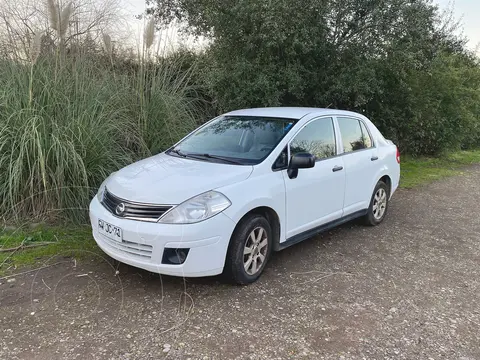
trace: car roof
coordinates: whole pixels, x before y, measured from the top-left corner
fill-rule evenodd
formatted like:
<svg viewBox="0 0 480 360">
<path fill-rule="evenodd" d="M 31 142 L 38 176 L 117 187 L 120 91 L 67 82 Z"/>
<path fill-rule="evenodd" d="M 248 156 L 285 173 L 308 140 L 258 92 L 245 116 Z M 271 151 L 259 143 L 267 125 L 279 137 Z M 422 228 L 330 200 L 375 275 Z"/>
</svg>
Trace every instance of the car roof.
<svg viewBox="0 0 480 360">
<path fill-rule="evenodd" d="M 263 108 L 254 108 L 237 110 L 229 112 L 223 115 L 249 116 L 253 116 L 274 117 L 283 118 L 300 119 L 309 114 L 318 115 L 350 115 L 361 116 L 361 114 L 349 111 L 339 110 L 335 109 L 321 108 L 297 107 L 267 107 Z"/>
</svg>

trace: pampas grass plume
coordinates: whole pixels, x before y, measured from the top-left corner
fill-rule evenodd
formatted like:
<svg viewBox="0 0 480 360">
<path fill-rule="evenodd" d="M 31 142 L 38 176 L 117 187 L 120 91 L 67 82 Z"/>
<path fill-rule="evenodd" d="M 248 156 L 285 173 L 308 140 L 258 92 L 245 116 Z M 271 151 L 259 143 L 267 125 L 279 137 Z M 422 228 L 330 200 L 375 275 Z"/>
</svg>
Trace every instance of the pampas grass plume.
<svg viewBox="0 0 480 360">
<path fill-rule="evenodd" d="M 40 54 L 41 50 L 41 44 L 43 33 L 43 31 L 37 31 L 35 34 L 30 50 L 30 54 L 31 64 L 35 64 Z"/>
<path fill-rule="evenodd" d="M 152 18 L 148 23 L 145 29 L 144 36 L 144 40 L 146 48 L 149 49 L 152 45 L 154 41 L 155 33 L 155 25 L 154 18 Z"/>
<path fill-rule="evenodd" d="M 73 11 L 73 6 L 71 1 L 62 11 L 60 17 L 60 27 L 58 31 L 59 35 L 62 39 L 64 37 L 68 28 L 69 24 L 70 17 Z"/>
<path fill-rule="evenodd" d="M 110 35 L 106 34 L 103 34 L 103 40 L 106 52 L 110 55 L 112 54 L 112 44 Z"/>
<path fill-rule="evenodd" d="M 56 5 L 54 0 L 47 0 L 47 8 L 49 16 L 50 21 L 50 25 L 53 30 L 58 31 L 59 29 L 59 24 L 60 20 L 59 15 L 59 9 L 57 3 Z"/>
</svg>

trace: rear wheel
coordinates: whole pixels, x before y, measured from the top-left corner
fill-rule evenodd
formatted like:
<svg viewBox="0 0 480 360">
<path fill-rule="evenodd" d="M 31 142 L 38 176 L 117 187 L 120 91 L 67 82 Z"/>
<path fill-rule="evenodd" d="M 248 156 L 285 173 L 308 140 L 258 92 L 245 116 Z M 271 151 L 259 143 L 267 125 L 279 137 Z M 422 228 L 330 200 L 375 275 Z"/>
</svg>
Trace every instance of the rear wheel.
<svg viewBox="0 0 480 360">
<path fill-rule="evenodd" d="M 239 223 L 232 236 L 225 264 L 224 274 L 233 282 L 239 284 L 248 284 L 257 280 L 261 275 L 270 256 L 272 248 L 272 233 L 270 225 L 264 217 L 258 214 L 251 214 L 246 217 Z"/>
<path fill-rule="evenodd" d="M 373 226 L 380 224 L 384 219 L 386 215 L 388 207 L 389 197 L 389 190 L 387 185 L 383 181 L 379 181 L 376 186 L 372 195 L 369 208 L 367 213 L 364 219 L 366 224 Z"/>
</svg>

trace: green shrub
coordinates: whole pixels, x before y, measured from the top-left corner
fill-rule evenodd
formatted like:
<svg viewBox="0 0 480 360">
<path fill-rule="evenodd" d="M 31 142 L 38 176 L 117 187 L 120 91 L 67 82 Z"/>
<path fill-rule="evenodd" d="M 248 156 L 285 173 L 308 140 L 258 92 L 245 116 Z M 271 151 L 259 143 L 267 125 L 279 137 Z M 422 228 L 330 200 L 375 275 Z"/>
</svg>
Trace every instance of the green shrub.
<svg viewBox="0 0 480 360">
<path fill-rule="evenodd" d="M 432 60 L 427 68 L 418 69 L 412 68 L 401 74 L 393 73 L 395 68 L 390 66 L 388 72 L 379 71 L 379 76 L 390 79 L 385 85 L 383 92 L 376 95 L 366 112 L 385 134 L 392 138 L 400 147 L 403 152 L 413 155 L 435 155 L 445 151 L 476 147 L 480 146 L 480 69 L 474 59 L 464 55 L 445 52 L 439 52 Z"/>
</svg>

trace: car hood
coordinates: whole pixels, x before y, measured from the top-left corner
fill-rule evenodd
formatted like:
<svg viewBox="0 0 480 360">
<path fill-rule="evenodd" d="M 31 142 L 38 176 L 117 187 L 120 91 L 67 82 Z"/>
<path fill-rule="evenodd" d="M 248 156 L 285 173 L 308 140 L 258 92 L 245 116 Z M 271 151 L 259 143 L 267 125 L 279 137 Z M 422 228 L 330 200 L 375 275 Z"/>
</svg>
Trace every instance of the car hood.
<svg viewBox="0 0 480 360">
<path fill-rule="evenodd" d="M 118 197 L 132 201 L 155 204 L 166 204 L 175 205 L 204 192 L 241 181 L 247 179 L 253 170 L 253 166 L 234 165 L 181 158 L 161 153 L 130 165 L 112 174 L 106 183 L 109 192 Z"/>
</svg>

